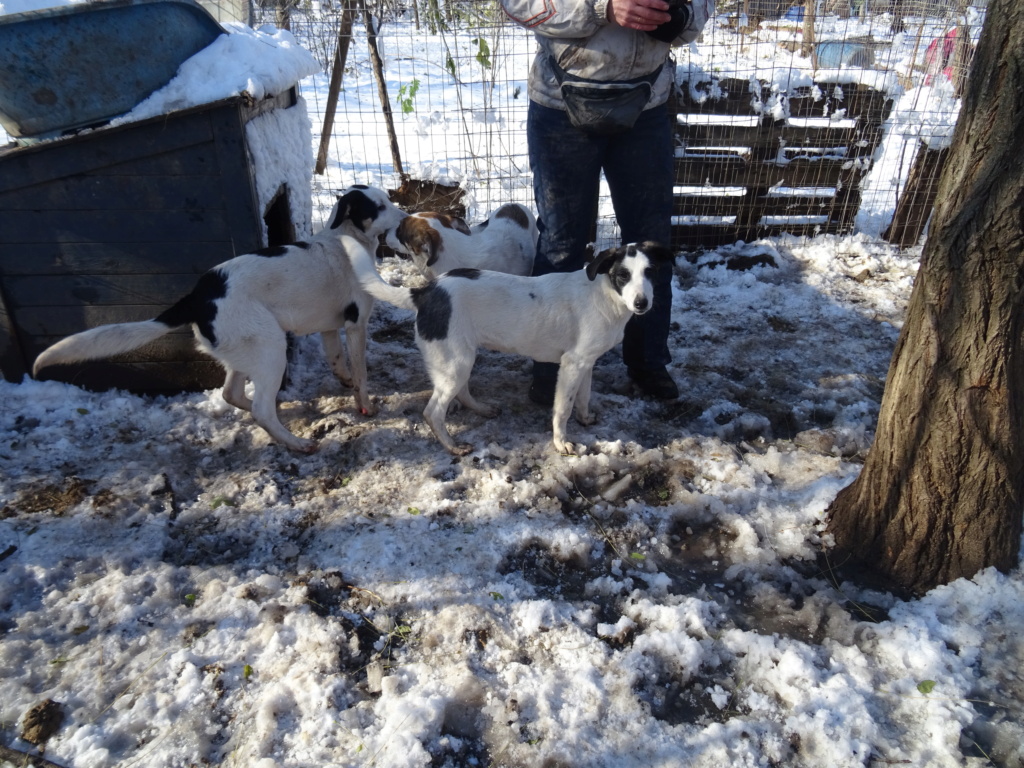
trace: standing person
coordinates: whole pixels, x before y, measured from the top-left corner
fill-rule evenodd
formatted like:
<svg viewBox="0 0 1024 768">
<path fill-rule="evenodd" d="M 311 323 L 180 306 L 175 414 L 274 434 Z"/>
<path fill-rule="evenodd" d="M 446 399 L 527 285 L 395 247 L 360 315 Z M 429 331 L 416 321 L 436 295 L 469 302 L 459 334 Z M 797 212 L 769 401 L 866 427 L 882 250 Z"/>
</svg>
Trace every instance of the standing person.
<svg viewBox="0 0 1024 768">
<path fill-rule="evenodd" d="M 672 46 L 694 41 L 715 9 L 711 0 L 500 0 L 510 19 L 534 32 L 539 47 L 529 73 L 528 145 L 540 234 L 533 275 L 582 269 L 596 218 L 600 175 L 604 171 L 623 243 L 653 240 L 668 244 L 671 236 L 673 165 L 673 119 L 666 103 L 674 86 L 674 68 L 668 56 Z M 653 309 L 627 323 L 621 350 L 630 377 L 646 395 L 665 400 L 678 398 L 678 387 L 665 368 L 671 360 L 668 343 L 671 308 L 671 264 L 666 264 L 653 276 L 654 294 Z M 545 406 L 552 402 L 559 365 L 535 362 L 530 399 Z"/>
</svg>

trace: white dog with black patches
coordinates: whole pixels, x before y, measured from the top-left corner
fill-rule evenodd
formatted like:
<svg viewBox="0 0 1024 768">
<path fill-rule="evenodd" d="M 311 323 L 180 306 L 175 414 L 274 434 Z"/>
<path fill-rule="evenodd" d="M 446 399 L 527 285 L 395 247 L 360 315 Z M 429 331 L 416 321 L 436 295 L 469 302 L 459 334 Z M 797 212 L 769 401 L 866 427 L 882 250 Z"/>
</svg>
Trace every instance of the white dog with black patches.
<svg viewBox="0 0 1024 768">
<path fill-rule="evenodd" d="M 553 410 L 553 445 L 561 454 L 577 453 L 577 449 L 566 437 L 567 419 L 575 404 L 577 422 L 587 426 L 596 420 L 590 409 L 591 372 L 597 359 L 621 340 L 628 318 L 649 311 L 653 295 L 651 279 L 654 264 L 673 259 L 670 249 L 650 241 L 604 250 L 579 271 L 526 277 L 472 269 L 449 271 L 420 289 L 391 286 L 380 277 L 368 253 L 354 254 L 353 265 L 361 286 L 374 297 L 415 312 L 415 334 L 434 389 L 423 415 L 436 437 L 452 454 L 466 455 L 473 447 L 456 443 L 444 425 L 452 399 L 481 414 L 492 418 L 498 411 L 474 400 L 467 385 L 479 347 L 528 356 L 537 361 L 560 363 Z"/>
<path fill-rule="evenodd" d="M 287 332 L 299 335 L 319 333 L 331 368 L 342 384 L 354 388 L 357 405 L 366 416 L 375 412 L 367 390 L 366 331 L 374 300 L 355 281 L 350 260 L 355 253 L 370 261 L 380 235 L 398 225 L 407 214 L 392 204 L 383 191 L 360 185 L 349 188 L 338 200 L 325 227 L 310 241 L 268 248 L 225 261 L 204 273 L 190 293 L 152 320 L 100 326 L 65 338 L 42 352 L 33 365 L 33 376 L 47 366 L 104 358 L 132 351 L 184 325 L 192 325 L 197 347 L 223 365 L 227 376 L 222 390 L 225 401 L 252 414 L 257 423 L 275 439 L 295 451 L 310 453 L 316 449 L 316 442 L 296 437 L 279 420 L 275 401 L 287 364 Z M 338 336 L 341 328 L 345 329 L 351 374 Z M 252 401 L 245 393 L 247 379 L 253 383 Z"/>
<path fill-rule="evenodd" d="M 445 272 L 461 268 L 472 268 L 524 275 L 531 274 L 539 234 L 535 215 L 528 207 L 515 203 L 508 203 L 499 207 L 484 222 L 470 227 L 460 218 L 434 212 L 413 213 L 387 235 L 387 245 L 401 256 L 408 256 L 425 276 L 433 278 Z"/>
</svg>

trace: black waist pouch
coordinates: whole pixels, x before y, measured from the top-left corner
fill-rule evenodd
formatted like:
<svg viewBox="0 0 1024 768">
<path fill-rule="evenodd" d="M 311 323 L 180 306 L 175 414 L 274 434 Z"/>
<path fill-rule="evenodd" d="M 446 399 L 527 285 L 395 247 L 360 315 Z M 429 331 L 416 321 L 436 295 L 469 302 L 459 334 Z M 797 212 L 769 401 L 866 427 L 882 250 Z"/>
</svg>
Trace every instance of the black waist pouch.
<svg viewBox="0 0 1024 768">
<path fill-rule="evenodd" d="M 578 77 L 570 74 L 561 68 L 554 59 L 550 58 L 551 63 L 569 119 L 574 126 L 586 132 L 598 135 L 611 135 L 627 131 L 633 126 L 651 97 L 653 85 L 661 71 L 661 66 L 651 74 L 627 81 L 609 82 L 597 81 Z"/>
</svg>

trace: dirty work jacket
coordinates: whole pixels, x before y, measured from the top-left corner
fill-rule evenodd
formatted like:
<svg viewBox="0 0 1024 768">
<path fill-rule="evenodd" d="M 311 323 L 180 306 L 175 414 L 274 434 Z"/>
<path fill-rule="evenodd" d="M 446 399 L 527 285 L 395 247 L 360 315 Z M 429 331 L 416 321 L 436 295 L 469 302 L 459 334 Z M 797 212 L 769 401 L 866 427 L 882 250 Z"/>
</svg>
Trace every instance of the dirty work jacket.
<svg viewBox="0 0 1024 768">
<path fill-rule="evenodd" d="M 714 0 L 692 0 L 693 14 L 689 24 L 671 44 L 659 41 L 643 32 L 622 27 L 607 20 L 608 0 L 500 0 L 505 12 L 516 23 L 534 32 L 539 48 L 529 73 L 528 94 L 530 99 L 546 107 L 564 109 L 559 87 L 551 67 L 549 57 L 554 57 L 560 67 L 575 76 L 607 82 L 630 80 L 653 73 L 666 61 L 672 45 L 688 44 L 697 38 L 707 21 L 714 13 Z M 666 66 L 654 84 L 647 109 L 665 103 L 674 82 L 674 72 Z"/>
</svg>

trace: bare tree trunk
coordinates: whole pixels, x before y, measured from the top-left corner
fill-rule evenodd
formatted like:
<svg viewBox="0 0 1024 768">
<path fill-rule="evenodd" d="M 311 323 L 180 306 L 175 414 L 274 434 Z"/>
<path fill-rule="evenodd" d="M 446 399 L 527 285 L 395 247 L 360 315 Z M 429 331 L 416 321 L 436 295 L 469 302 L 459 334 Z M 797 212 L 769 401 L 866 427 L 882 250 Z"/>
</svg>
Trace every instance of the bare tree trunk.
<svg viewBox="0 0 1024 768">
<path fill-rule="evenodd" d="M 383 64 L 377 45 L 377 32 L 372 15 L 366 4 L 365 0 L 361 0 L 363 15 L 372 67 L 378 89 L 378 94 L 380 101 L 389 139 L 389 143 L 395 171 L 400 177 L 405 178 L 390 102 L 384 75 Z"/>
<path fill-rule="evenodd" d="M 327 155 L 330 140 L 332 136 L 334 121 L 340 89 L 347 60 L 347 55 L 351 39 L 353 23 L 353 13 L 352 4 L 355 0 L 342 0 L 343 11 L 339 26 L 338 41 L 332 69 L 321 137 L 315 168 L 315 172 L 318 176 L 323 174 L 326 167 Z"/>
<path fill-rule="evenodd" d="M 875 439 L 859 478 L 837 496 L 830 508 L 828 528 L 835 538 L 834 561 L 859 566 L 891 588 L 920 593 L 991 566 L 1006 571 L 1016 566 L 1021 541 L 1024 488 L 1024 219 L 1024 133 L 1019 118 L 1024 111 L 1024 5 L 1014 0 L 992 0 L 969 79 L 961 113 L 938 192 L 938 199 L 907 314 L 890 369 Z"/>
<path fill-rule="evenodd" d="M 922 141 L 918 141 L 918 146 L 907 182 L 898 200 L 892 221 L 882 234 L 882 238 L 903 248 L 916 245 L 924 231 L 926 225 L 931 214 L 938 191 L 937 185 L 949 153 L 949 147 L 936 150 L 931 149 Z"/>
<path fill-rule="evenodd" d="M 815 29 L 816 15 L 816 4 L 815 0 L 806 0 L 804 7 L 804 12 L 802 32 L 802 49 L 803 55 L 810 57 L 812 70 L 816 71 L 818 67 Z"/>
<path fill-rule="evenodd" d="M 294 4 L 292 0 L 277 0 L 275 12 L 275 24 L 279 29 L 290 30 L 291 10 Z"/>
</svg>

